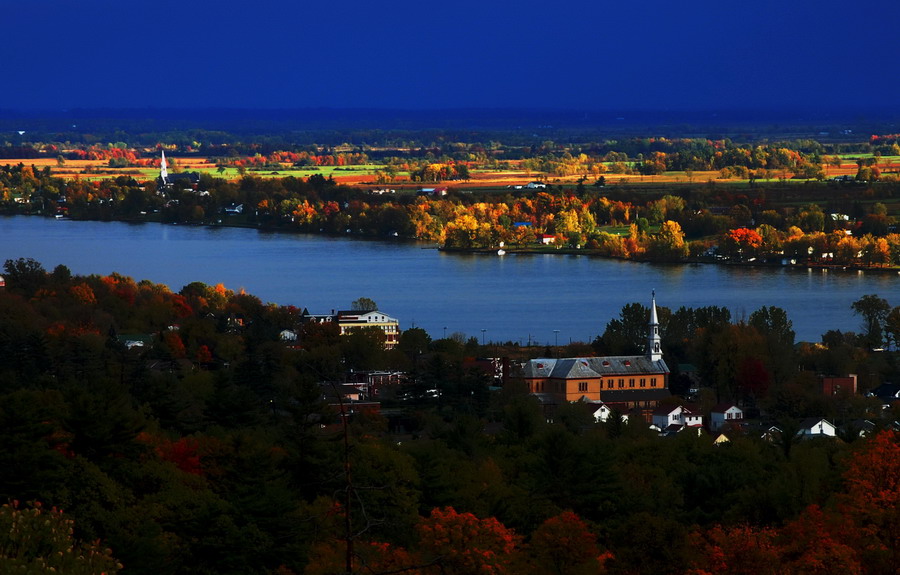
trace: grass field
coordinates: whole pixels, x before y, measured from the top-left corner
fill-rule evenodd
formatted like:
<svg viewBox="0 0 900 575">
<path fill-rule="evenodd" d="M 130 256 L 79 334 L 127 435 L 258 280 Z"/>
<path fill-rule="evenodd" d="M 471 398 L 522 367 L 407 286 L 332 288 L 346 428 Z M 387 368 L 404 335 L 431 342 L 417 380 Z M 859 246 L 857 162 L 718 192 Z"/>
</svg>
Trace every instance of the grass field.
<svg viewBox="0 0 900 575">
<path fill-rule="evenodd" d="M 54 175 L 60 177 L 93 180 L 128 175 L 140 179 L 154 179 L 158 174 L 158 168 L 142 168 L 138 167 L 110 168 L 106 160 L 67 160 L 61 167 L 55 158 L 9 159 L 2 162 L 8 166 L 21 163 L 39 168 L 50 167 Z M 376 171 L 384 167 L 376 164 L 353 166 L 327 166 L 303 168 L 267 169 L 247 169 L 246 174 L 264 178 L 287 177 L 307 178 L 315 174 L 330 177 L 342 184 L 382 187 L 374 183 Z M 637 184 L 648 186 L 678 183 L 702 184 L 710 181 L 729 184 L 748 184 L 746 179 L 721 179 L 718 171 L 695 171 L 689 176 L 683 172 L 670 172 L 651 176 L 603 173 L 607 186 Z M 443 182 L 442 186 L 471 190 L 496 190 L 518 185 L 523 185 L 538 178 L 539 174 L 524 170 L 491 171 L 482 169 L 472 169 L 470 180 Z M 194 171 L 232 180 L 240 179 L 238 168 L 229 167 L 220 172 L 218 167 L 204 158 L 174 156 L 169 159 L 182 171 Z M 841 155 L 841 167 L 823 166 L 826 179 L 838 176 L 855 176 L 857 169 L 856 159 L 872 156 L 865 154 Z M 878 162 L 883 172 L 897 172 L 900 168 L 900 156 L 882 156 Z M 577 175 L 561 177 L 544 175 L 543 181 L 553 184 L 575 185 L 581 176 Z M 401 180 L 385 186 L 393 188 L 414 188 L 421 184 L 406 181 L 407 174 L 400 173 Z M 783 174 L 773 170 L 768 181 L 780 180 Z M 585 183 L 588 187 L 594 183 L 591 176 Z"/>
</svg>

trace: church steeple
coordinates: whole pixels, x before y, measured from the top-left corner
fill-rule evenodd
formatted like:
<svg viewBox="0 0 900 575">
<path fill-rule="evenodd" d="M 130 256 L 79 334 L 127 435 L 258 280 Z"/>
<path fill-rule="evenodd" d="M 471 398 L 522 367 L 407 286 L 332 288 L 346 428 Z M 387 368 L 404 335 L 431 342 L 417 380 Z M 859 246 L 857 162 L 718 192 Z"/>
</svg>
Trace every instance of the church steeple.
<svg viewBox="0 0 900 575">
<path fill-rule="evenodd" d="M 165 185 L 169 183 L 168 178 L 167 165 L 164 150 L 161 150 L 161 156 L 160 173 L 159 178 L 162 184 Z"/>
<path fill-rule="evenodd" d="M 659 331 L 659 325 L 655 299 L 655 290 L 652 290 L 652 296 L 649 325 L 647 356 L 651 361 L 658 361 L 662 359 L 661 345 Z"/>
</svg>

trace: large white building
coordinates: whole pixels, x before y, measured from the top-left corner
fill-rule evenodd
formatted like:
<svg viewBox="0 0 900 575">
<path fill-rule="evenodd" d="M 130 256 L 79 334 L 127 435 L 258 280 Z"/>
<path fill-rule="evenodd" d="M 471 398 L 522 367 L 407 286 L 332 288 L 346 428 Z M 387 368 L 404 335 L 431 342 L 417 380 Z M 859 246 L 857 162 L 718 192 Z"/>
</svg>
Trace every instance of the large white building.
<svg viewBox="0 0 900 575">
<path fill-rule="evenodd" d="M 304 310 L 301 320 L 305 322 L 310 321 L 322 323 L 336 323 L 342 335 L 346 335 L 354 330 L 373 327 L 381 329 L 385 335 L 385 349 L 391 349 L 397 345 L 400 333 L 399 322 L 396 318 L 391 317 L 378 310 L 366 311 L 339 311 L 324 315 L 313 315 Z"/>
</svg>

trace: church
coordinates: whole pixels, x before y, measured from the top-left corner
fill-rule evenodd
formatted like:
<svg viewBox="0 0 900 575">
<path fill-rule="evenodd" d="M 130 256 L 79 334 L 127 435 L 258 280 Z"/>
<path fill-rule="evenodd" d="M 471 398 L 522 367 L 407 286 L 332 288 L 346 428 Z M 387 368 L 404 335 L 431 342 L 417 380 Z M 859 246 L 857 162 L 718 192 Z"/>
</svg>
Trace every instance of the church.
<svg viewBox="0 0 900 575">
<path fill-rule="evenodd" d="M 548 413 L 564 402 L 586 401 L 594 403 L 603 403 L 623 413 L 639 412 L 647 418 L 670 394 L 668 387 L 670 371 L 662 357 L 658 319 L 654 292 L 652 299 L 648 329 L 647 350 L 644 355 L 628 356 L 587 357 L 551 359 L 543 358 L 530 360 L 522 366 L 522 378 L 530 393 L 538 397 Z"/>
</svg>

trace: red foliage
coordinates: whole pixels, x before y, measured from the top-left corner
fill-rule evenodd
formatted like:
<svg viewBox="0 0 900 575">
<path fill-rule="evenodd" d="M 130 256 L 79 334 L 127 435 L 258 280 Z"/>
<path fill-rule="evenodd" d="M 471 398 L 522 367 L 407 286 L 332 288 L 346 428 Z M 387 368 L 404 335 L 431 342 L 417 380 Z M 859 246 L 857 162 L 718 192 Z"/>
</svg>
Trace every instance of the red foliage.
<svg viewBox="0 0 900 575">
<path fill-rule="evenodd" d="M 165 344 L 173 358 L 178 359 L 182 359 L 186 357 L 186 350 L 183 342 L 179 334 L 173 331 L 169 331 L 164 334 L 163 339 Z"/>
<path fill-rule="evenodd" d="M 207 364 L 212 362 L 213 358 L 211 351 L 207 345 L 201 345 L 198 349 L 196 357 L 197 362 L 203 364 Z"/>
<path fill-rule="evenodd" d="M 774 530 L 766 528 L 756 528 L 746 524 L 732 527 L 715 526 L 701 535 L 694 535 L 695 545 L 700 553 L 693 569 L 687 572 L 691 575 L 723 574 L 734 575 L 780 575 L 779 554 L 774 542 L 776 534 Z"/>
<path fill-rule="evenodd" d="M 404 548 L 380 542 L 366 542 L 356 541 L 353 548 L 353 557 L 354 573 L 402 573 L 412 575 L 418 575 L 423 572 L 414 566 L 415 561 Z M 328 575 L 346 572 L 346 544 L 344 540 L 332 539 L 315 544 L 312 548 L 310 555 L 310 562 L 305 571 L 305 575 Z"/>
<path fill-rule="evenodd" d="M 184 318 L 193 315 L 194 311 L 187 301 L 185 297 L 179 294 L 171 294 L 172 304 L 175 310 L 176 315 L 180 318 Z"/>
<path fill-rule="evenodd" d="M 444 509 L 433 509 L 430 517 L 421 521 L 418 528 L 422 551 L 427 555 L 436 558 L 442 574 L 469 574 L 474 573 L 497 574 L 510 572 L 509 567 L 521 538 L 494 518 L 481 519 L 470 513 L 457 513 L 451 506 Z"/>
<path fill-rule="evenodd" d="M 572 511 L 568 511 L 546 520 L 532 535 L 530 545 L 531 553 L 538 568 L 547 573 L 570 573 L 580 570 L 596 574 L 604 572 L 603 563 L 612 556 L 608 554 L 601 554 L 596 537 L 581 518 Z"/>
<path fill-rule="evenodd" d="M 900 433 L 884 430 L 863 444 L 861 449 L 850 458 L 844 478 L 848 490 L 840 500 L 840 510 L 845 523 L 853 528 L 842 531 L 848 539 L 852 537 L 854 547 L 860 550 L 865 558 L 865 563 L 873 568 L 870 572 L 900 573 Z"/>
<path fill-rule="evenodd" d="M 200 445 L 196 438 L 188 437 L 180 438 L 174 442 L 164 437 L 156 436 L 142 431 L 138 436 L 138 441 L 146 444 L 152 447 L 154 452 L 161 460 L 173 463 L 183 472 L 200 476 L 205 476 L 199 453 Z"/>
<path fill-rule="evenodd" d="M 857 552 L 844 541 L 843 533 L 847 526 L 841 522 L 841 518 L 824 514 L 818 506 L 811 506 L 798 518 L 783 527 L 780 537 L 782 560 L 785 572 L 798 575 L 861 575 L 862 569 Z"/>
</svg>

